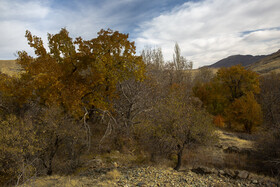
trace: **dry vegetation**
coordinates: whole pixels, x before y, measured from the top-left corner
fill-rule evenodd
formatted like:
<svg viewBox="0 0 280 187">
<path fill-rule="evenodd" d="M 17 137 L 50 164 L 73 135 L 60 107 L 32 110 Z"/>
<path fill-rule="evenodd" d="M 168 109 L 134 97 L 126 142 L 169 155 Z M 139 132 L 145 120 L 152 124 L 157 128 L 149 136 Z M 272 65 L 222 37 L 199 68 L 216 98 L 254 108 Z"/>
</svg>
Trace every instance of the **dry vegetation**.
<svg viewBox="0 0 280 187">
<path fill-rule="evenodd" d="M 37 57 L 31 58 L 25 51 L 19 52 L 18 65 L 13 61 L 0 61 L 1 74 L 0 85 L 0 149 L 0 185 L 47 186 L 126 186 L 151 186 L 155 185 L 180 186 L 192 185 L 197 186 L 215 185 L 228 186 L 249 186 L 276 185 L 280 174 L 279 160 L 280 156 L 279 127 L 280 117 L 279 74 L 271 74 L 260 77 L 254 72 L 247 70 L 240 66 L 218 69 L 203 68 L 192 71 L 192 62 L 181 56 L 179 45 L 175 44 L 173 61 L 164 62 L 161 49 L 145 49 L 140 57 L 135 55 L 135 45 L 128 41 L 127 35 L 109 30 L 100 30 L 98 37 L 88 41 L 78 37 L 74 42 L 65 28 L 60 33 L 48 36 L 50 50 L 45 49 L 40 38 L 27 31 L 26 36 Z M 8 76 L 17 74 L 22 66 L 22 73 L 18 76 Z M 271 176 L 264 179 L 263 175 Z"/>
<path fill-rule="evenodd" d="M 11 76 L 16 76 L 21 70 L 20 71 L 20 67 L 16 62 L 16 60 L 0 60 L 0 72 L 7 74 Z"/>
<path fill-rule="evenodd" d="M 263 74 L 275 73 L 279 73 L 280 71 L 280 49 L 279 51 L 270 55 L 256 63 L 252 64 L 253 65 L 248 66 L 249 69 L 257 72 Z"/>
</svg>

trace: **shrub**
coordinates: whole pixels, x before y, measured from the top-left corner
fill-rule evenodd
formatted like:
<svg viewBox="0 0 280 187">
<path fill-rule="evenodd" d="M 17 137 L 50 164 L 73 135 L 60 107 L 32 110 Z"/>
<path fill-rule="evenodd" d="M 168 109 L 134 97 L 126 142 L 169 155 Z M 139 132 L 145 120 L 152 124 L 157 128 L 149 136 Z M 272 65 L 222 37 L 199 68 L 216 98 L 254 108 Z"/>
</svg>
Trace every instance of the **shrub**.
<svg viewBox="0 0 280 187">
<path fill-rule="evenodd" d="M 17 178 L 21 181 L 25 179 L 34 174 L 35 170 L 32 164 L 36 157 L 36 153 L 41 150 L 39 144 L 39 140 L 34 131 L 34 127 L 30 124 L 24 122 L 13 115 L 9 115 L 6 119 L 2 119 L 0 123 L 0 150 L 1 148 L 0 157 L 0 184 L 13 183 Z"/>
</svg>

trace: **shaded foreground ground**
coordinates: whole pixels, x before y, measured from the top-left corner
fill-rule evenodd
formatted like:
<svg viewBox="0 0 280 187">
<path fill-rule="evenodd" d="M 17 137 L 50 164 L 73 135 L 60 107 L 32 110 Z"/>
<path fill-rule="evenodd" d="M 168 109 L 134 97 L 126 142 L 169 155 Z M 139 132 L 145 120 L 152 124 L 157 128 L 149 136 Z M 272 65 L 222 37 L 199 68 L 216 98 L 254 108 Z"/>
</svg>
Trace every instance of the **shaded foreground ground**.
<svg viewBox="0 0 280 187">
<path fill-rule="evenodd" d="M 143 167 L 127 168 L 124 167 L 120 168 L 112 168 L 94 169 L 94 170 L 85 172 L 79 176 L 55 176 L 40 178 L 36 180 L 28 182 L 23 186 L 143 186 L 141 187 L 148 186 L 277 186 L 277 183 L 275 179 L 250 174 L 247 179 L 242 179 L 237 176 L 233 178 L 226 176 L 224 171 L 213 170 L 212 169 L 213 173 L 205 174 L 198 174 L 189 170 L 179 172 L 175 171 L 171 168 L 149 167 Z"/>
<path fill-rule="evenodd" d="M 99 156 L 94 158 L 85 165 L 72 176 L 52 176 L 33 178 L 26 182 L 23 186 L 34 186 L 38 187 L 43 186 L 124 186 L 208 186 L 280 186 L 280 183 L 274 178 L 258 175 L 253 172 L 245 171 L 243 166 L 237 163 L 242 161 L 244 154 L 242 150 L 253 151 L 253 147 L 254 141 L 243 138 L 239 134 L 217 130 L 219 137 L 218 143 L 211 148 L 208 153 L 206 149 L 202 149 L 194 155 L 196 158 L 203 157 L 197 162 L 191 162 L 191 158 L 187 156 L 186 160 L 189 164 L 184 166 L 179 172 L 172 169 L 168 163 L 162 163 L 161 165 L 153 166 L 137 166 L 127 163 L 130 158 L 118 152 L 110 154 L 108 158 Z M 223 165 L 225 167 L 219 167 L 214 163 L 216 162 Z M 229 148 L 231 148 L 233 152 L 228 153 Z M 207 161 L 202 161 L 202 159 L 206 159 Z M 206 154 L 210 157 L 205 157 Z M 243 161 L 248 163 L 248 160 Z M 206 164 L 210 167 L 205 167 Z M 246 155 L 244 156 L 248 159 Z"/>
</svg>

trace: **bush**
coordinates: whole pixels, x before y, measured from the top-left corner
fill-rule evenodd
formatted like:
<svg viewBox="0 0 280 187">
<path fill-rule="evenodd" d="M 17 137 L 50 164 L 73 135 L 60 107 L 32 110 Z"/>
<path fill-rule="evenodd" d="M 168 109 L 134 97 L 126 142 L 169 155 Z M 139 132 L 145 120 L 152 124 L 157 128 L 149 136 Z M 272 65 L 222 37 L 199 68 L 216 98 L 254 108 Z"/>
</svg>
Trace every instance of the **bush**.
<svg viewBox="0 0 280 187">
<path fill-rule="evenodd" d="M 35 174 L 35 169 L 33 165 L 34 161 L 36 158 L 36 153 L 41 150 L 38 137 L 35 133 L 32 124 L 25 123 L 13 115 L 9 115 L 6 119 L 2 119 L 0 123 L 0 150 L 1 148 L 0 157 L 0 183 L 1 185 L 9 183 L 13 183 L 17 178 L 21 181 Z"/>
</svg>

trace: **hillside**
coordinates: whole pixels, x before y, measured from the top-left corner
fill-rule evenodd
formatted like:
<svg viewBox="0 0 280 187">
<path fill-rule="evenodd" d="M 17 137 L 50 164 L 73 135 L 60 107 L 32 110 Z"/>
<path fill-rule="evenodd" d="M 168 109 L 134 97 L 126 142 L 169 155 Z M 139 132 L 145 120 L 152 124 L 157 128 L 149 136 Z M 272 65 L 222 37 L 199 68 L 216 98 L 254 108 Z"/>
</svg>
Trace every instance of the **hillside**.
<svg viewBox="0 0 280 187">
<path fill-rule="evenodd" d="M 247 66 L 260 60 L 266 57 L 266 55 L 255 56 L 249 55 L 234 55 L 223 59 L 207 67 L 213 68 L 228 67 L 232 67 L 230 66 L 241 64 L 243 66 Z"/>
<path fill-rule="evenodd" d="M 252 64 L 247 67 L 249 69 L 255 71 L 259 73 L 264 74 L 272 72 L 280 73 L 280 50 L 278 50 L 278 51 L 272 54 L 267 56 L 259 61 Z"/>
<path fill-rule="evenodd" d="M 16 75 L 20 70 L 20 68 L 18 64 L 17 65 L 16 60 L 0 60 L 0 72 L 7 74 L 13 76 L 11 75 Z"/>
</svg>

